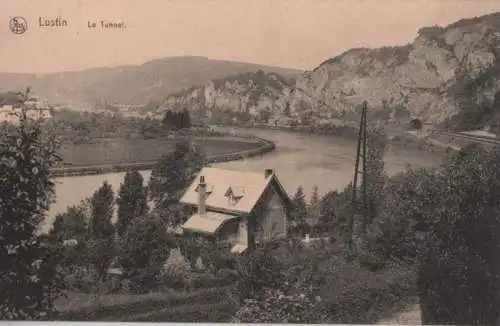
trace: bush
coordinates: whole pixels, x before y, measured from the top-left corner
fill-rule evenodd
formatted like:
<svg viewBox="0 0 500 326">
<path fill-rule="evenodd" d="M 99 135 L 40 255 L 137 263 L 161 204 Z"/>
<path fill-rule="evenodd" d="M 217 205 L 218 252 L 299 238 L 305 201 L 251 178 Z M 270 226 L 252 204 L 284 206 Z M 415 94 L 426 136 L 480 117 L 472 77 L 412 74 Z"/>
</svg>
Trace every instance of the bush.
<svg viewBox="0 0 500 326">
<path fill-rule="evenodd" d="M 160 282 L 163 288 L 180 289 L 186 289 L 188 286 L 190 274 L 190 267 L 189 263 L 183 260 L 178 260 L 176 261 L 171 261 L 167 262 L 161 275 Z"/>
<path fill-rule="evenodd" d="M 219 281 L 216 276 L 215 277 L 212 273 L 208 273 L 206 272 L 204 273 L 193 273 L 189 280 L 188 285 L 189 283 L 189 288 L 193 289 L 208 288 L 216 287 L 219 285 Z"/>
<path fill-rule="evenodd" d="M 315 297 L 311 292 L 306 289 L 298 289 L 288 294 L 281 290 L 277 289 L 273 289 L 265 288 L 264 300 L 247 299 L 244 305 L 236 314 L 232 322 L 245 323 L 311 323 L 318 322 L 319 317 L 314 315 L 316 302 L 320 299 Z"/>
<path fill-rule="evenodd" d="M 272 253 L 272 248 L 270 244 L 268 246 L 249 252 L 244 253 L 237 262 L 237 271 L 239 279 L 238 283 L 241 299 L 252 298 L 260 296 L 262 290 L 266 287 L 277 288 L 283 281 L 283 277 L 281 263 Z"/>
<path fill-rule="evenodd" d="M 345 252 L 342 247 L 326 244 L 321 248 L 290 248 L 284 255 L 279 256 L 281 269 L 275 273 L 281 274 L 282 279 L 281 283 L 265 285 L 258 294 L 244 301 L 244 305 L 235 316 L 235 321 L 247 323 L 260 322 L 339 323 L 373 323 L 392 314 L 414 300 L 416 295 L 415 274 L 415 268 L 406 266 L 396 266 L 388 263 L 385 267 L 374 272 L 364 266 L 357 260 L 347 261 L 344 257 Z"/>
<path fill-rule="evenodd" d="M 237 271 L 230 269 L 222 269 L 217 272 L 217 278 L 219 281 L 220 285 L 229 285 L 237 283 L 239 279 L 239 276 Z"/>
<path fill-rule="evenodd" d="M 426 223 L 426 233 L 419 251 L 419 293 L 421 302 L 423 324 L 498 324 L 500 317 L 500 266 L 498 258 L 500 247 L 500 225 L 499 221 L 500 201 L 500 172 L 498 168 L 500 161 L 500 147 L 487 152 L 478 146 L 472 146 L 464 149 L 448 160 L 444 165 L 442 170 L 435 174 L 432 189 L 427 189 L 427 198 L 434 198 L 432 205 L 428 205 L 424 216 Z"/>
</svg>

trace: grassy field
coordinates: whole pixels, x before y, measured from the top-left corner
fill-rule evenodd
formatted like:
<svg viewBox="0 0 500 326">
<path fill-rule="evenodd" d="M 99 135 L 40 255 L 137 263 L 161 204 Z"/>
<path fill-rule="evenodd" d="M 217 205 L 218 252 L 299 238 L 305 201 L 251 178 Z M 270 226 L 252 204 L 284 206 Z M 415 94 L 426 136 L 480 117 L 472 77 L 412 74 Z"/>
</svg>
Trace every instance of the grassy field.
<svg viewBox="0 0 500 326">
<path fill-rule="evenodd" d="M 98 302 L 92 301 L 90 294 L 73 292 L 69 293 L 67 298 L 62 298 L 56 303 L 56 307 L 60 314 L 59 319 L 77 321 L 146 321 L 169 322 L 228 322 L 239 307 L 230 299 L 231 286 L 220 288 L 210 288 L 187 292 L 177 292 L 153 293 L 141 295 L 132 295 L 118 294 L 102 295 Z"/>
<path fill-rule="evenodd" d="M 154 139 L 120 139 L 104 140 L 100 142 L 79 144 L 63 144 L 59 152 L 63 160 L 63 164 L 75 166 L 84 166 L 108 164 L 115 164 L 157 160 L 163 155 L 170 153 L 173 149 L 177 140 L 164 138 L 156 138 Z M 257 146 L 255 142 L 234 139 L 214 138 L 201 138 L 196 140 L 205 150 L 208 156 L 231 153 L 250 149 Z"/>
</svg>

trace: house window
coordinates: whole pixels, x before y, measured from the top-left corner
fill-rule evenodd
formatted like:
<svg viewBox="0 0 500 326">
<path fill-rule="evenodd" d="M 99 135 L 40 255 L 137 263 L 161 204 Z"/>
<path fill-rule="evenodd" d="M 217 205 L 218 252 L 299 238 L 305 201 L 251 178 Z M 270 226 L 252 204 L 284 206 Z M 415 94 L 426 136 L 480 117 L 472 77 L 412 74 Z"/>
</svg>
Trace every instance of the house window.
<svg viewBox="0 0 500 326">
<path fill-rule="evenodd" d="M 248 238 L 247 221 L 245 220 L 241 220 L 239 224 L 238 231 L 238 242 L 246 245 L 248 242 Z"/>
</svg>

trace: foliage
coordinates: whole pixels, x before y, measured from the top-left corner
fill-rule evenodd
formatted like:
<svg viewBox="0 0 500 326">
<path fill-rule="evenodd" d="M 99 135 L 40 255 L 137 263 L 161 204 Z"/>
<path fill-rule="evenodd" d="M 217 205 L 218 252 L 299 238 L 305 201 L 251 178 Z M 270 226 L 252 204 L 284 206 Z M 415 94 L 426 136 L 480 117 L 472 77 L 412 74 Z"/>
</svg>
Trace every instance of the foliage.
<svg viewBox="0 0 500 326">
<path fill-rule="evenodd" d="M 18 107 L 22 106 L 24 102 L 24 98 L 17 92 L 9 91 L 4 93 L 0 93 L 0 106 L 5 105 L 12 105 Z"/>
<path fill-rule="evenodd" d="M 205 269 L 215 275 L 219 270 L 227 268 L 232 269 L 236 268 L 236 262 L 235 255 L 230 253 L 231 245 L 217 242 L 212 239 L 198 235 L 188 234 L 181 237 L 179 241 L 179 248 L 184 258 L 190 263 L 191 269 L 195 270 L 198 269 L 197 264 L 198 259 L 201 258 Z"/>
<path fill-rule="evenodd" d="M 417 34 L 421 37 L 425 37 L 430 40 L 436 41 L 439 45 L 443 44 L 447 44 L 442 40 L 444 39 L 444 35 L 445 29 L 439 26 L 435 25 L 435 26 L 428 27 L 424 27 L 418 30 Z"/>
<path fill-rule="evenodd" d="M 314 186 L 311 196 L 311 198 L 308 207 L 308 214 L 309 218 L 312 218 L 314 222 L 318 222 L 317 221 L 320 215 L 320 198 L 318 192 L 318 187 Z"/>
<path fill-rule="evenodd" d="M 478 146 L 471 146 L 448 158 L 440 169 L 432 170 L 409 170 L 391 178 L 387 188 L 380 215 L 370 227 L 364 239 L 358 259 L 363 265 L 373 269 L 381 269 L 390 260 L 419 262 L 418 279 L 419 294 L 424 324 L 498 324 L 500 296 L 498 291 L 499 287 L 500 266 L 496 254 L 500 248 L 498 215 L 500 207 L 500 200 L 494 194 L 500 191 L 500 173 L 498 169 L 500 158 L 500 150 L 485 151 Z"/>
<path fill-rule="evenodd" d="M 272 249 L 273 243 L 269 243 L 253 251 L 243 253 L 241 257 L 237 261 L 237 269 L 239 281 L 238 285 L 240 297 L 242 299 L 253 298 L 257 298 L 261 296 L 265 288 L 279 288 L 280 284 L 282 284 L 284 280 L 280 261 L 272 254 L 273 250 Z"/>
<path fill-rule="evenodd" d="M 120 236 L 124 235 L 128 227 L 134 218 L 140 217 L 147 213 L 148 209 L 147 200 L 147 187 L 143 186 L 144 180 L 141 174 L 136 170 L 132 171 L 128 171 L 125 176 L 119 191 L 117 200 L 118 208 L 118 217 L 116 227 L 117 231 Z"/>
<path fill-rule="evenodd" d="M 434 176 L 433 191 L 439 193 L 429 212 L 426 224 L 428 228 L 419 255 L 420 266 L 419 273 L 419 291 L 424 323 L 485 324 L 497 324 L 500 316 L 500 295 L 499 291 L 500 269 L 497 254 L 500 248 L 499 227 L 500 198 L 496 195 L 500 190 L 500 172 L 498 168 L 500 161 L 500 150 L 485 151 L 477 146 L 472 146 L 464 149 L 453 157 L 444 165 L 442 170 Z"/>
<path fill-rule="evenodd" d="M 177 249 L 172 249 L 168 258 L 164 266 L 161 277 L 162 286 L 166 288 L 177 289 L 185 289 L 188 287 L 189 277 L 191 273 L 192 268 L 190 262 L 186 260 L 184 256 L 179 253 L 181 252 Z"/>
<path fill-rule="evenodd" d="M 291 211 L 289 215 L 288 228 L 287 234 L 294 236 L 303 237 L 307 231 L 307 226 L 306 219 L 308 215 L 304 191 L 301 185 L 297 190 L 292 200 L 292 207 Z"/>
<path fill-rule="evenodd" d="M 496 93 L 495 94 L 495 95 L 491 110 L 491 115 L 489 118 L 490 131 L 498 134 L 500 131 L 500 91 Z"/>
<path fill-rule="evenodd" d="M 364 182 L 366 182 L 367 200 L 368 210 L 366 219 L 363 223 L 364 227 L 368 226 L 376 219 L 380 212 L 380 207 L 382 203 L 384 195 L 384 187 L 387 177 L 384 168 L 384 156 L 386 148 L 386 136 L 383 129 L 378 129 L 372 128 L 367 131 L 367 147 L 366 168 L 366 172 L 363 177 Z"/>
<path fill-rule="evenodd" d="M 170 226 L 177 226 L 186 216 L 184 209 L 178 202 L 189 184 L 193 181 L 196 175 L 206 163 L 207 157 L 200 147 L 193 143 L 187 142 L 180 142 L 176 144 L 175 151 L 162 157 L 158 163 L 153 169 L 149 185 L 150 197 L 154 200 L 156 209 L 159 210 L 166 222 Z"/>
<path fill-rule="evenodd" d="M 234 322 L 245 323 L 310 323 L 317 322 L 317 316 L 314 316 L 316 303 L 316 299 L 314 295 L 305 289 L 298 289 L 290 291 L 287 293 L 279 289 L 265 288 L 264 300 L 248 299 L 243 307 L 236 313 Z"/>
<path fill-rule="evenodd" d="M 170 128 L 174 128 L 175 130 L 179 130 L 192 127 L 191 126 L 191 120 L 189 112 L 187 109 L 182 110 L 184 111 L 178 112 L 174 112 L 170 110 L 167 110 L 165 114 L 164 118 L 162 121 L 163 125 Z"/>
<path fill-rule="evenodd" d="M 380 216 L 369 229 L 366 239 L 369 243 L 373 254 L 379 256 L 383 260 L 394 258 L 399 260 L 414 259 L 417 255 L 417 245 L 416 232 L 426 232 L 426 222 L 430 215 L 430 210 L 437 205 L 437 201 L 440 196 L 439 190 L 436 186 L 435 171 L 423 169 L 415 170 L 410 170 L 400 173 L 391 178 L 386 191 L 386 195 L 383 203 Z"/>
<path fill-rule="evenodd" d="M 161 220 L 153 215 L 148 215 L 134 219 L 122 240 L 119 251 L 119 261 L 127 277 L 133 281 L 141 291 L 148 291 L 157 288 L 158 280 L 165 262 L 169 255 L 170 249 L 172 245 L 165 228 Z"/>
<path fill-rule="evenodd" d="M 96 273 L 96 285 L 105 278 L 112 259 L 115 255 L 114 231 L 114 227 L 111 220 L 112 220 L 114 208 L 114 193 L 111 186 L 105 180 L 101 187 L 95 191 L 90 200 L 91 219 L 90 226 L 90 231 L 91 237 L 88 241 L 88 258 Z"/>
<path fill-rule="evenodd" d="M 490 122 L 493 113 L 491 105 L 487 103 L 483 102 L 484 103 L 474 104 L 463 103 L 462 108 L 458 113 L 450 118 L 444 122 L 444 127 L 449 129 L 461 131 L 470 130 L 474 130 L 481 129 Z"/>
<path fill-rule="evenodd" d="M 395 47 L 382 47 L 374 49 L 364 48 L 353 48 L 341 54 L 327 60 L 321 63 L 315 70 L 316 70 L 325 65 L 337 64 L 341 63 L 345 56 L 351 54 L 355 53 L 360 56 L 370 56 L 380 61 L 385 62 L 389 60 L 394 60 L 396 65 L 401 65 L 407 62 L 409 57 L 409 54 L 411 50 L 411 45 L 407 43 L 407 45 Z"/>
<path fill-rule="evenodd" d="M 19 125 L 1 132 L 0 139 L 0 264 L 0 318 L 8 320 L 17 319 L 36 319 L 51 318 L 54 308 L 54 301 L 60 293 L 62 282 L 58 268 L 61 258 L 59 247 L 49 242 L 47 237 L 38 235 L 37 229 L 48 210 L 54 194 L 54 183 L 49 170 L 59 161 L 56 152 L 58 145 L 54 137 L 43 132 L 39 122 L 28 119 L 24 105 Z M 29 88 L 25 94 L 19 94 L 19 102 L 24 103 L 29 97 Z"/>
<path fill-rule="evenodd" d="M 101 187 L 95 191 L 91 199 L 92 218 L 91 225 L 91 232 L 94 237 L 101 238 L 108 238 L 112 236 L 114 231 L 112 221 L 114 206 L 114 193 L 110 184 L 106 181 L 104 181 Z"/>
<path fill-rule="evenodd" d="M 278 248 L 266 249 L 266 254 L 261 253 L 260 259 L 264 264 L 267 259 L 279 259 L 273 266 L 272 273 L 279 282 L 268 282 L 246 300 L 233 321 L 246 323 L 257 322 L 326 323 L 373 323 L 393 312 L 398 304 L 405 303 L 415 294 L 415 272 L 412 268 L 392 266 L 376 272 L 370 271 L 354 261 L 347 261 L 344 257 L 344 249 L 330 245 L 319 248 L 304 248 L 299 245 L 285 245 Z"/>
<path fill-rule="evenodd" d="M 61 213 L 56 216 L 50 234 L 53 236 L 58 236 L 63 238 L 63 240 L 78 239 L 83 239 L 86 234 L 88 234 L 88 222 L 87 217 L 84 212 L 83 203 L 78 206 L 72 206 L 68 207 L 65 213 Z"/>
<path fill-rule="evenodd" d="M 342 192 L 332 191 L 325 194 L 321 199 L 319 205 L 319 218 L 318 223 L 315 228 L 319 233 L 327 233 L 336 232 L 341 234 L 347 231 L 347 224 L 350 217 L 350 212 L 352 192 L 352 184 L 350 182 Z"/>
<path fill-rule="evenodd" d="M 446 29 L 448 30 L 452 29 L 457 28 L 467 27 L 471 25 L 478 25 L 486 23 L 493 26 L 500 27 L 498 23 L 498 17 L 500 16 L 499 13 L 495 12 L 495 13 L 469 18 L 459 20 L 447 26 Z"/>
<path fill-rule="evenodd" d="M 81 205 L 68 207 L 66 212 L 57 215 L 52 228 L 49 233 L 49 235 L 53 240 L 62 241 L 62 249 L 64 258 L 62 264 L 67 273 L 73 274 L 77 266 L 86 266 L 88 254 L 88 249 L 87 245 L 89 237 L 89 217 L 87 213 L 89 201 L 82 201 Z"/>
</svg>

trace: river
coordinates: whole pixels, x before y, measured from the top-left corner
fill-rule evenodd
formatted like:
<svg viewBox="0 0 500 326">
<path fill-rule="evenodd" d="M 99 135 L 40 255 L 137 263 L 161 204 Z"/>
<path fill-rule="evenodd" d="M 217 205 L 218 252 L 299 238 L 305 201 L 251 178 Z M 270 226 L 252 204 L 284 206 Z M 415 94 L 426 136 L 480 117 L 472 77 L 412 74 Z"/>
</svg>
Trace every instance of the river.
<svg viewBox="0 0 500 326">
<path fill-rule="evenodd" d="M 275 130 L 249 129 L 244 129 L 245 132 L 250 132 L 259 137 L 267 139 L 276 143 L 276 150 L 261 157 L 254 157 L 239 161 L 214 164 L 213 166 L 224 168 L 240 170 L 262 172 L 267 168 L 273 169 L 289 194 L 293 195 L 297 188 L 302 185 L 308 196 L 316 184 L 320 195 L 331 190 L 341 189 L 353 179 L 356 145 L 355 141 L 339 137 L 306 134 Z M 106 180 L 110 183 L 115 191 L 119 188 L 125 174 L 124 172 L 99 175 L 56 178 L 56 201 L 52 206 L 45 223 L 42 227 L 42 232 L 47 231 L 50 227 L 56 214 L 66 211 L 67 206 L 79 204 L 81 200 L 89 196 Z M 391 175 L 401 171 L 407 166 L 418 167 L 432 167 L 437 165 L 442 161 L 442 157 L 438 154 L 411 149 L 389 147 L 385 155 L 386 171 Z M 144 178 L 148 181 L 152 171 L 142 171 Z"/>
</svg>

